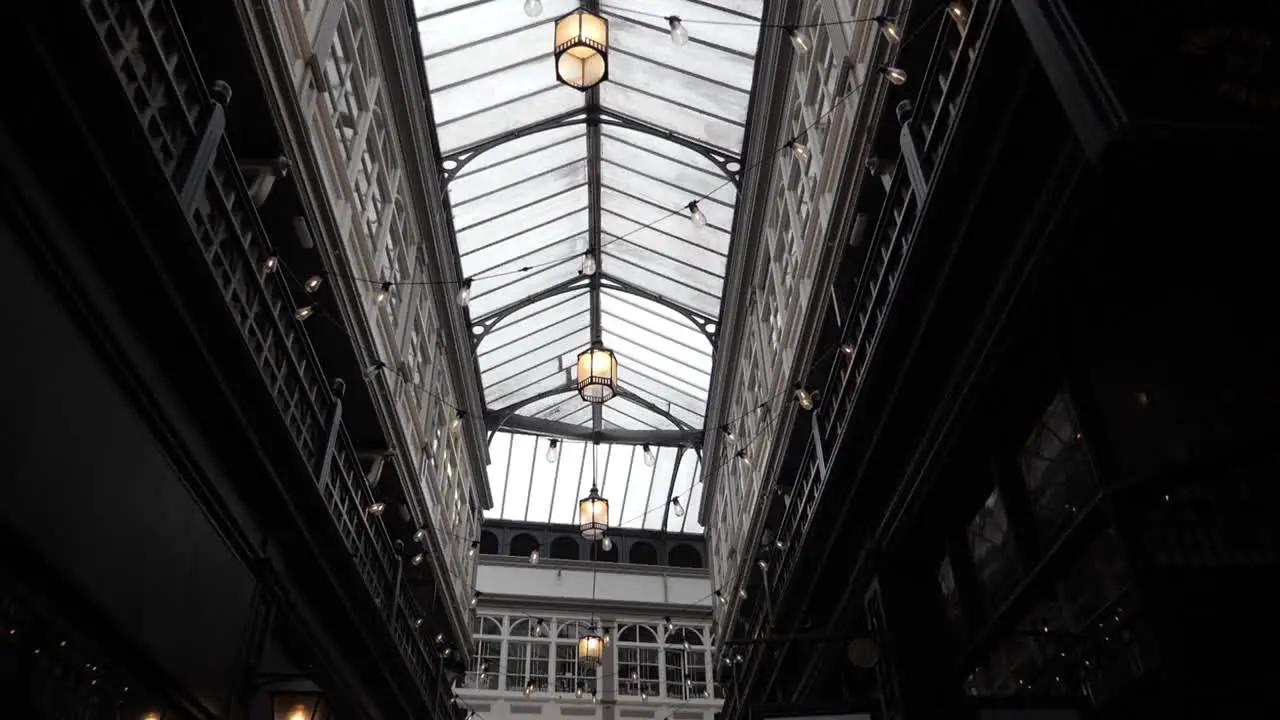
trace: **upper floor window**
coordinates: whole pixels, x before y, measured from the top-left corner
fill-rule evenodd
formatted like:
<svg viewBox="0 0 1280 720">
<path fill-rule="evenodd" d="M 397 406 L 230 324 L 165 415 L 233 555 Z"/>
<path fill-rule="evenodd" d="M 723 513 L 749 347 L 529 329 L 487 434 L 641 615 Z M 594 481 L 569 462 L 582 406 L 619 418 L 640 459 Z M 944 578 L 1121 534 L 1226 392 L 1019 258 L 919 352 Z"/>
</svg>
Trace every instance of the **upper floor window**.
<svg viewBox="0 0 1280 720">
<path fill-rule="evenodd" d="M 576 693 L 580 691 L 588 697 L 598 692 L 599 668 L 578 663 L 578 638 L 583 634 L 588 634 L 589 626 L 579 621 L 565 621 L 560 624 L 555 637 L 555 689 L 557 693 Z"/>
<path fill-rule="evenodd" d="M 660 651 L 657 632 L 653 626 L 636 624 L 619 627 L 617 644 L 618 662 L 618 691 L 619 695 L 643 696 L 655 696 L 660 692 L 659 683 L 661 674 Z"/>
</svg>

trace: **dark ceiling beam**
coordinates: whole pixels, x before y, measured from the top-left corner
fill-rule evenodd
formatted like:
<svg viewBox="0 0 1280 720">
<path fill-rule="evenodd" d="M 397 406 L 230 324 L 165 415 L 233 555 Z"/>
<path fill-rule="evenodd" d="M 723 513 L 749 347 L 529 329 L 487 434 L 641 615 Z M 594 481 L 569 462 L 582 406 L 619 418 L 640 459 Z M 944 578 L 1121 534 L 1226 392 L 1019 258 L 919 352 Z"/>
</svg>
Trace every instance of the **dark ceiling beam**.
<svg viewBox="0 0 1280 720">
<path fill-rule="evenodd" d="M 449 154 L 442 158 L 442 170 L 446 183 L 456 178 L 463 170 L 467 164 L 485 152 L 511 141 L 539 133 L 579 124 L 608 125 L 647 134 L 686 148 L 702 156 L 718 168 L 723 175 L 736 186 L 739 184 L 743 167 L 742 158 L 684 136 L 616 111 L 600 107 L 598 104 L 576 109 L 530 124 Z M 591 94 L 597 91 L 588 91 L 588 103 Z"/>
<path fill-rule="evenodd" d="M 575 277 L 523 297 L 518 300 L 491 312 L 481 317 L 472 319 L 472 331 L 473 345 L 477 344 L 492 331 L 495 326 L 508 316 L 537 302 L 562 294 L 573 292 L 578 290 L 587 289 L 588 284 L 582 277 Z M 474 327 L 481 327 L 483 331 L 479 333 L 474 332 Z"/>
<path fill-rule="evenodd" d="M 597 432 L 591 428 L 553 420 L 517 415 L 512 415 L 503 419 L 496 413 L 489 412 L 485 417 L 486 424 L 493 430 L 500 428 L 512 432 L 586 442 L 594 442 L 631 445 L 645 445 L 675 447 L 699 444 L 702 437 L 701 431 L 673 430 L 645 430 L 603 429 Z"/>
<path fill-rule="evenodd" d="M 499 408 L 486 411 L 486 423 L 491 433 L 510 426 L 504 419 L 517 416 L 519 409 L 537 401 L 560 394 L 575 392 L 576 388 L 571 383 L 540 392 L 522 401 Z M 619 388 L 617 398 L 628 401 L 665 418 L 681 431 L 694 432 L 698 429 L 682 421 L 666 410 L 644 398 L 629 392 L 624 388 Z M 491 416 L 497 418 L 496 423 L 490 424 L 487 419 Z"/>
<path fill-rule="evenodd" d="M 586 92 L 587 114 L 587 136 L 588 222 L 588 252 L 594 259 L 596 270 L 589 278 L 590 294 L 590 335 L 592 347 L 600 346 L 602 342 L 601 297 L 601 205 L 602 201 L 601 158 L 601 137 L 599 121 L 600 109 L 599 89 L 597 85 Z M 597 435 L 603 428 L 603 405 L 595 402 L 592 406 L 592 432 Z M 588 12 L 599 14 L 599 0 L 585 0 L 583 6 Z"/>
</svg>

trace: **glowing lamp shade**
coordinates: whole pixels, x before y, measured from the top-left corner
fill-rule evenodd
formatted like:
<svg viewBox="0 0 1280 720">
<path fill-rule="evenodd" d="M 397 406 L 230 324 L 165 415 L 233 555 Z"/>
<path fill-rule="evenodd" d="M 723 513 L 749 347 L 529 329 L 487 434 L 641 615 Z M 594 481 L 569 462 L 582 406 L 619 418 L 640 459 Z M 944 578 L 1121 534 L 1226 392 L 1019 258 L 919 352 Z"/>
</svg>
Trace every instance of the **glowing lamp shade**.
<svg viewBox="0 0 1280 720">
<path fill-rule="evenodd" d="M 592 488 L 587 497 L 581 499 L 579 505 L 580 529 L 583 537 L 590 540 L 595 540 L 603 537 L 608 530 L 609 510 L 609 501 L 599 495 L 594 483 Z"/>
<path fill-rule="evenodd" d="M 555 24 L 555 42 L 554 53 L 557 79 L 565 85 L 585 91 L 605 81 L 608 75 L 608 20 L 579 8 L 559 18 Z"/>
<path fill-rule="evenodd" d="M 578 640 L 578 662 L 588 668 L 594 668 L 600 666 L 605 643 L 602 637 L 598 635 L 593 632 L 580 636 Z"/>
<path fill-rule="evenodd" d="M 580 396 L 587 402 L 595 404 L 605 403 L 616 395 L 618 383 L 618 366 L 616 356 L 612 351 L 598 347 L 593 347 L 579 354 L 577 364 L 577 385 Z"/>
</svg>

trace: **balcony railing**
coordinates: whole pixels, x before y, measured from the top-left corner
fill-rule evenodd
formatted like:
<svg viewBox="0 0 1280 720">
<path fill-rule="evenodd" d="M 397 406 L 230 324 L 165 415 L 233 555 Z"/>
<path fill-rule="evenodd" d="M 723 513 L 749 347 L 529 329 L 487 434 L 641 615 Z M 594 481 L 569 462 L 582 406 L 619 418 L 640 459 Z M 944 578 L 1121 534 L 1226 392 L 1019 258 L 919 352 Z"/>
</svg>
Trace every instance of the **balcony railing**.
<svg viewBox="0 0 1280 720">
<path fill-rule="evenodd" d="M 942 154 L 943 142 L 959 108 L 958 99 L 970 72 L 977 35 L 967 29 L 981 27 L 985 2 L 976 2 L 967 24 L 962 26 L 946 18 L 938 24 L 931 57 L 919 82 L 920 91 L 911 109 L 901 109 L 901 147 L 879 221 L 866 241 L 866 257 L 852 300 L 853 311 L 843 333 L 846 361 L 832 363 L 828 376 L 820 387 L 824 405 L 818 420 L 822 447 L 828 454 L 838 447 L 864 388 L 864 381 L 914 240 L 912 230 L 924 199 L 928 197 L 928 178 Z M 819 466 L 823 456 L 811 438 L 807 443 L 777 529 L 777 537 L 785 541 L 773 549 L 766 592 L 772 598 L 788 597 L 803 555 L 807 550 L 819 502 L 828 502 L 828 472 Z M 747 611 L 743 633 L 753 637 L 768 625 L 768 603 L 754 603 Z M 863 539 L 851 538 L 856 546 Z"/>
<path fill-rule="evenodd" d="M 438 656 L 427 648 L 415 628 L 414 600 L 398 581 L 400 560 L 384 526 L 365 511 L 374 500 L 352 443 L 341 423 L 341 394 L 327 385 L 318 359 L 298 321 L 282 274 L 269 272 L 263 263 L 271 253 L 267 236 L 235 156 L 222 131 L 231 90 L 221 83 L 205 86 L 171 5 L 165 0 L 120 1 L 89 0 L 81 5 L 101 41 L 104 58 L 112 67 L 153 151 L 153 158 L 171 182 L 174 198 L 186 215 L 196 243 L 254 362 L 300 460 L 310 471 L 312 490 L 329 512 L 333 530 L 344 545 L 371 601 L 382 613 L 389 634 L 429 706 L 444 707 L 440 688 L 428 683 L 442 672 Z"/>
</svg>

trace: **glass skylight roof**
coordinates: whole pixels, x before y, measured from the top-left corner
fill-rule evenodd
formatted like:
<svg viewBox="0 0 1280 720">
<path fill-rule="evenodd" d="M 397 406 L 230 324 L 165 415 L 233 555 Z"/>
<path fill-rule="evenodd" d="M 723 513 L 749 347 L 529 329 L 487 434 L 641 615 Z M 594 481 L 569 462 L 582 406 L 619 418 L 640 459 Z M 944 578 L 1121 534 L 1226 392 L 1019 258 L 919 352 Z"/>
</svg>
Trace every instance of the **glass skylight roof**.
<svg viewBox="0 0 1280 720">
<path fill-rule="evenodd" d="M 701 469 L 698 454 L 694 451 L 668 447 L 653 447 L 657 462 L 651 467 L 645 464 L 641 446 L 602 443 L 598 447 L 598 486 L 601 494 L 610 500 L 610 527 L 702 533 L 704 528 L 697 521 L 702 492 L 693 491 Z M 561 441 L 557 462 L 547 462 L 548 439 L 499 431 L 491 444 L 490 482 L 495 503 L 488 517 L 543 523 L 577 525 L 577 501 L 588 494 L 592 478 L 592 460 L 589 443 Z M 678 516 L 669 500 L 673 497 L 679 499 L 684 515 Z"/>
<path fill-rule="evenodd" d="M 598 12 L 609 20 L 608 80 L 584 93 L 557 83 L 552 52 L 554 20 L 579 6 L 578 0 L 543 0 L 543 14 L 531 19 L 517 0 L 417 0 L 415 4 L 431 104 L 463 274 L 472 280 L 469 315 L 490 425 L 518 432 L 603 441 L 671 443 L 697 442 L 703 429 L 735 204 L 763 0 L 616 0 L 600 3 Z M 599 409 L 586 404 L 574 391 L 574 359 L 595 340 L 616 352 L 619 363 L 619 395 Z M 502 465 L 499 433 L 489 477 L 494 491 L 518 468 Z M 691 34 L 687 45 L 674 45 L 664 16 L 680 16 Z M 686 206 L 696 199 L 708 226 L 694 228 Z M 547 513 L 506 510 L 497 515 L 530 520 Z M 599 259 L 596 274 L 581 274 L 586 256 Z M 576 495 L 555 511 L 571 514 Z"/>
</svg>

